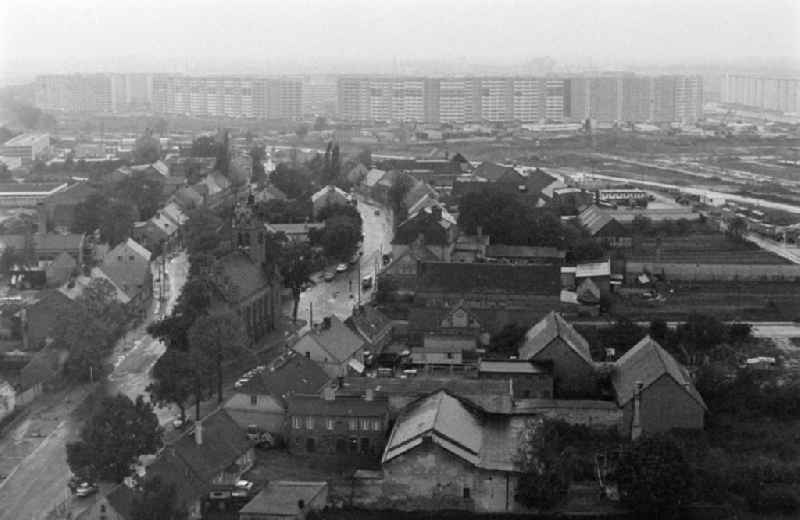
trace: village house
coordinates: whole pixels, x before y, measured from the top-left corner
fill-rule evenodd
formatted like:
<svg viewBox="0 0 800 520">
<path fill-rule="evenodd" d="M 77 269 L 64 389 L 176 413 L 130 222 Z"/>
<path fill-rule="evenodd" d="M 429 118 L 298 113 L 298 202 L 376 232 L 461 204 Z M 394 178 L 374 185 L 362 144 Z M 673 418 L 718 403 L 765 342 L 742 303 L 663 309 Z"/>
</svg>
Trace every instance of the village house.
<svg viewBox="0 0 800 520">
<path fill-rule="evenodd" d="M 606 212 L 593 205 L 582 211 L 578 216 L 578 220 L 581 225 L 586 228 L 590 235 L 598 240 L 605 246 L 611 248 L 630 248 L 632 245 L 632 233 L 628 228 Z"/>
<path fill-rule="evenodd" d="M 46 344 L 48 339 L 53 340 L 53 330 L 57 322 L 58 317 L 67 313 L 76 304 L 59 290 L 47 290 L 39 293 L 35 302 L 28 305 L 21 311 L 22 333 L 24 350 L 39 350 Z"/>
<path fill-rule="evenodd" d="M 598 383 L 595 364 L 592 359 L 588 342 L 558 313 L 552 311 L 526 332 L 524 343 L 519 348 L 519 359 L 526 360 L 551 367 L 554 383 L 554 397 L 561 398 L 594 397 L 598 395 Z"/>
<path fill-rule="evenodd" d="M 574 266 L 565 266 L 561 268 L 562 289 L 578 292 L 578 300 L 584 303 L 598 303 L 600 297 L 606 295 L 610 292 L 611 268 L 611 263 L 609 259 L 600 261 L 580 263 Z M 586 294 L 591 295 L 591 301 L 586 301 Z"/>
<path fill-rule="evenodd" d="M 364 394 L 351 394 L 340 391 L 333 386 L 326 386 L 320 394 L 295 394 L 288 397 L 288 407 L 287 444 L 291 452 L 297 454 L 311 454 L 337 456 L 346 456 L 349 460 L 376 461 L 384 448 L 389 416 L 388 400 L 386 396 L 369 390 Z"/>
<path fill-rule="evenodd" d="M 648 335 L 615 362 L 612 380 L 618 406 L 623 410 L 623 430 L 626 434 L 630 433 L 634 438 L 643 433 L 648 434 L 664 432 L 674 428 L 702 429 L 707 408 L 703 398 L 696 389 L 688 372 L 665 350 Z"/>
<path fill-rule="evenodd" d="M 393 256 L 389 264 L 384 267 L 378 274 L 379 285 L 388 282 L 394 286 L 396 291 L 401 294 L 413 294 L 416 287 L 419 262 L 428 261 L 438 261 L 439 259 L 431 250 L 425 247 L 422 240 L 417 240 L 401 253 Z"/>
<path fill-rule="evenodd" d="M 262 369 L 257 368 L 252 376 L 240 379 L 235 386 L 234 395 L 225 403 L 224 408 L 233 419 L 243 428 L 253 425 L 275 436 L 282 436 L 285 430 L 287 399 L 292 394 L 312 394 L 319 391 L 330 379 L 323 369 L 313 361 L 291 350 L 287 350 Z"/>
<path fill-rule="evenodd" d="M 287 239 L 293 242 L 305 242 L 309 241 L 309 233 L 312 231 L 325 229 L 325 222 L 307 222 L 305 223 L 269 223 L 265 224 L 265 229 L 271 233 L 281 233 L 285 235 Z"/>
<path fill-rule="evenodd" d="M 328 502 L 328 482 L 316 482 L 285 480 L 278 480 L 273 482 L 269 482 L 258 494 L 239 511 L 239 520 L 304 520 L 309 512 L 324 509 Z"/>
<path fill-rule="evenodd" d="M 408 343 L 411 347 L 412 362 L 416 365 L 428 367 L 455 365 L 463 365 L 465 360 L 464 353 L 475 360 L 474 353 L 483 340 L 488 342 L 488 337 L 477 316 L 462 304 L 451 307 L 441 308 L 416 307 L 411 310 L 408 329 L 409 338 Z"/>
<path fill-rule="evenodd" d="M 204 517 L 203 505 L 204 500 L 215 485 L 234 485 L 246 471 L 250 469 L 254 461 L 254 450 L 245 433 L 224 410 L 218 410 L 205 418 L 176 440 L 165 445 L 159 453 L 155 461 L 146 468 L 145 479 L 159 478 L 164 485 L 174 485 L 176 490 L 176 503 L 186 506 L 189 511 L 189 519 L 196 520 Z"/>
<path fill-rule="evenodd" d="M 364 350 L 367 344 L 365 340 L 349 328 L 335 315 L 323 318 L 322 323 L 314 324 L 311 329 L 300 337 L 296 343 L 292 345 L 292 349 L 320 365 L 330 377 L 340 377 L 346 375 L 350 369 L 360 373 L 364 371 Z"/>
<path fill-rule="evenodd" d="M 284 201 L 287 200 L 287 196 L 279 189 L 269 182 L 260 189 L 253 193 L 253 203 L 266 202 L 273 200 L 280 200 Z"/>
<path fill-rule="evenodd" d="M 527 309 L 537 319 L 560 305 L 560 293 L 559 266 L 555 264 L 523 265 L 478 263 L 421 262 L 418 268 L 415 296 L 415 304 L 427 307 L 452 307 L 463 302 L 468 309 Z"/>
<path fill-rule="evenodd" d="M 201 194 L 191 186 L 180 187 L 176 192 L 175 191 L 169 199 L 176 202 L 185 212 L 202 206 L 204 201 L 203 195 Z"/>
<path fill-rule="evenodd" d="M 144 310 L 152 298 L 153 280 L 150 262 L 152 253 L 134 240 L 130 238 L 111 249 L 104 257 L 100 269 L 113 283 L 117 287 L 123 291 L 128 298 L 131 307 L 140 310 Z"/>
<path fill-rule="evenodd" d="M 470 403 L 456 397 L 445 391 L 439 391 L 413 402 L 397 420 L 387 442 L 382 458 L 381 503 L 414 504 L 415 509 L 460 509 L 479 512 L 507 512 L 520 510 L 514 498 L 520 470 L 515 460 L 520 433 L 528 425 L 526 417 L 491 417 Z"/>
<path fill-rule="evenodd" d="M 478 364 L 478 378 L 507 381 L 511 386 L 511 393 L 513 398 L 529 399 L 533 398 L 548 399 L 553 398 L 553 376 L 548 366 L 542 365 L 526 360 L 482 360 Z"/>
<path fill-rule="evenodd" d="M 360 191 L 366 195 L 376 199 L 377 200 L 386 200 L 378 198 L 379 194 L 376 192 L 379 181 L 388 173 L 383 169 L 371 168 L 367 173 L 362 180 L 359 186 Z"/>
<path fill-rule="evenodd" d="M 431 186 L 424 182 L 412 178 L 413 183 L 404 197 L 403 203 L 408 215 L 413 215 L 427 208 L 439 206 L 438 197 L 438 193 Z"/>
<path fill-rule="evenodd" d="M 490 246 L 490 237 L 482 233 L 482 227 L 478 226 L 476 235 L 460 234 L 456 240 L 451 255 L 451 262 L 474 262 L 485 261 L 487 258 L 487 250 Z"/>
<path fill-rule="evenodd" d="M 56 258 L 45 267 L 45 274 L 48 287 L 58 287 L 65 283 L 74 275 L 79 271 L 79 265 L 77 261 L 73 256 L 66 252 L 61 252 Z"/>
<path fill-rule="evenodd" d="M 435 258 L 446 262 L 450 261 L 452 251 L 458 236 L 458 230 L 455 218 L 440 206 L 432 206 L 413 214 L 397 227 L 392 242 L 392 254 L 395 259 L 399 258 L 408 250 L 412 248 L 423 248 L 429 251 Z"/>
<path fill-rule="evenodd" d="M 354 307 L 352 315 L 345 320 L 345 324 L 357 332 L 367 343 L 367 348 L 374 353 L 380 352 L 392 339 L 392 321 L 375 307 L 369 304 L 365 304 Z"/>
<path fill-rule="evenodd" d="M 328 185 L 311 195 L 311 199 L 313 207 L 313 214 L 315 219 L 323 209 L 329 206 L 336 205 L 344 206 L 352 203 L 350 197 L 344 190 L 332 185 Z"/>
<path fill-rule="evenodd" d="M 47 197 L 44 201 L 44 210 L 46 214 L 48 229 L 58 229 L 69 230 L 74 226 L 75 220 L 75 208 L 80 204 L 86 201 L 89 197 L 98 192 L 89 182 L 78 182 L 68 187 L 64 190 L 57 192 Z"/>
<path fill-rule="evenodd" d="M 100 486 L 100 492 L 95 495 L 84 500 L 92 503 L 76 517 L 75 520 L 132 520 L 133 508 L 133 503 L 135 494 L 133 490 L 124 484 L 119 484 L 108 490 L 103 489 L 103 485 Z"/>
</svg>

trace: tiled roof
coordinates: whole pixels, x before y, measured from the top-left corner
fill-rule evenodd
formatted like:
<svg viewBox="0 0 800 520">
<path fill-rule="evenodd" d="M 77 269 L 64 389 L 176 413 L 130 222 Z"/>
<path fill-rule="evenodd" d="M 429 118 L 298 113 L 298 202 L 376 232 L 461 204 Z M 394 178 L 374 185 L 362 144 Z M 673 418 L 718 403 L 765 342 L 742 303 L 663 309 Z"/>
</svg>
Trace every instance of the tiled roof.
<svg viewBox="0 0 800 520">
<path fill-rule="evenodd" d="M 362 306 L 354 308 L 353 313 L 345 322 L 351 324 L 367 341 L 374 342 L 380 334 L 384 333 L 389 328 L 391 328 L 392 324 L 391 320 L 378 310 L 371 305 L 362 305 Z"/>
<path fill-rule="evenodd" d="M 107 280 L 113 286 L 116 291 L 116 297 L 117 301 L 124 304 L 130 302 L 131 298 L 105 273 L 98 267 L 93 267 L 90 272 L 90 276 L 81 275 L 74 279 L 71 287 L 63 286 L 58 290 L 72 300 L 74 300 L 79 297 L 90 283 L 94 280 L 100 278 Z"/>
<path fill-rule="evenodd" d="M 499 180 L 508 173 L 515 174 L 522 182 L 523 176 L 512 167 L 508 166 L 504 166 L 488 161 L 484 161 L 471 173 L 475 176 L 484 178 L 491 182 L 496 182 Z"/>
<path fill-rule="evenodd" d="M 478 373 L 517 374 L 539 374 L 545 372 L 542 368 L 527 360 L 481 360 L 478 365 Z"/>
<path fill-rule="evenodd" d="M 317 392 L 327 383 L 329 379 L 326 373 L 318 364 L 302 355 L 298 354 L 294 350 L 289 350 L 277 358 L 263 371 L 254 375 L 249 381 L 240 387 L 237 391 L 246 394 L 269 395 L 285 400 L 289 395 L 298 393 L 305 394 Z"/>
<path fill-rule="evenodd" d="M 179 205 L 175 202 L 168 202 L 164 207 L 160 209 L 160 212 L 171 220 L 172 220 L 174 224 L 178 226 L 182 226 L 189 218 L 184 214 Z"/>
<path fill-rule="evenodd" d="M 320 416 L 324 415 L 350 417 L 361 417 L 365 416 L 382 417 L 388 413 L 388 397 L 382 393 L 374 394 L 372 400 L 367 400 L 363 394 L 337 393 L 333 400 L 326 400 L 318 393 L 313 394 L 294 394 L 287 397 L 287 413 L 291 416 Z"/>
<path fill-rule="evenodd" d="M 203 200 L 203 196 L 192 187 L 183 187 L 171 196 L 184 208 L 190 208 L 190 207 L 202 204 Z"/>
<path fill-rule="evenodd" d="M 417 239 L 420 234 L 423 235 L 423 242 L 427 245 L 447 245 L 450 241 L 449 229 L 454 225 L 447 217 L 448 214 L 442 208 L 436 209 L 430 207 L 412 215 L 397 228 L 391 244 L 398 244 L 407 245 L 412 243 Z"/>
<path fill-rule="evenodd" d="M 67 251 L 74 251 L 79 250 L 82 246 L 84 238 L 84 234 L 68 234 L 64 235 L 52 233 L 41 234 L 36 232 L 33 236 L 34 249 L 38 251 L 44 250 Z"/>
<path fill-rule="evenodd" d="M 610 223 L 619 222 L 606 212 L 596 206 L 589 206 L 579 214 L 578 218 L 581 224 L 589 231 L 590 235 L 594 236 Z"/>
<path fill-rule="evenodd" d="M 422 262 L 419 268 L 417 279 L 417 290 L 438 291 L 450 293 L 483 292 L 504 292 L 516 294 L 530 294 L 558 296 L 560 292 L 560 270 L 558 264 L 530 264 L 522 265 L 483 263 Z"/>
<path fill-rule="evenodd" d="M 190 504 L 211 488 L 212 479 L 227 468 L 251 447 L 245 433 L 224 410 L 218 410 L 202 420 L 202 444 L 198 445 L 195 441 L 194 429 L 188 431 L 175 441 L 165 446 L 159 453 L 154 463 L 147 467 L 146 478 L 160 477 L 162 482 L 176 485 L 176 499 L 178 503 Z"/>
<path fill-rule="evenodd" d="M 664 375 L 671 378 L 705 409 L 707 407 L 694 386 L 688 373 L 677 361 L 654 340 L 647 335 L 615 362 L 615 369 L 612 380 L 617 396 L 617 401 L 620 408 L 633 398 L 637 381 L 642 383 L 644 390 Z"/>
<path fill-rule="evenodd" d="M 121 518 L 128 519 L 132 519 L 133 508 L 134 492 L 130 488 L 123 484 L 119 484 L 107 495 L 106 499 L 113 509 L 119 514 Z"/>
<path fill-rule="evenodd" d="M 524 344 L 519 348 L 519 359 L 533 359 L 537 354 L 545 349 L 555 338 L 560 338 L 574 351 L 589 364 L 593 363 L 588 342 L 559 314 L 555 312 L 551 312 L 526 333 Z"/>
<path fill-rule="evenodd" d="M 305 504 L 311 504 L 313 500 L 326 490 L 328 484 L 323 481 L 318 482 L 306 481 L 301 482 L 295 481 L 273 481 L 268 483 L 257 495 L 240 510 L 240 514 L 247 514 L 292 518 L 298 517 L 300 512 L 298 505 L 301 501 Z"/>
<path fill-rule="evenodd" d="M 409 190 L 405 196 L 403 201 L 405 206 L 409 211 L 417 205 L 420 200 L 427 196 L 434 198 L 436 198 L 437 194 L 435 190 L 427 184 L 423 182 L 417 181 L 414 179 L 415 183 Z"/>
<path fill-rule="evenodd" d="M 230 303 L 238 302 L 268 286 L 269 282 L 261 267 L 253 263 L 247 255 L 239 251 L 235 251 L 221 258 L 215 265 L 215 270 L 212 281 L 223 298 Z"/>
<path fill-rule="evenodd" d="M 368 187 L 372 187 L 376 185 L 386 173 L 386 171 L 378 169 L 373 168 L 367 172 L 367 174 L 363 182 Z"/>
<path fill-rule="evenodd" d="M 492 244 L 487 247 L 486 256 L 490 258 L 496 257 L 499 258 L 544 258 L 563 259 L 566 253 L 553 247 L 524 246 L 500 244 Z"/>
<path fill-rule="evenodd" d="M 128 239 L 125 243 L 121 243 L 107 253 L 100 268 L 104 274 L 108 276 L 114 284 L 132 298 L 141 291 L 148 290 L 150 271 L 150 252 L 132 239 Z M 136 261 L 131 262 L 127 259 L 130 251 L 139 257 Z M 120 262 L 119 256 L 124 257 Z"/>
<path fill-rule="evenodd" d="M 305 341 L 312 341 L 316 343 L 331 356 L 332 359 L 338 362 L 345 362 L 365 346 L 365 341 L 358 335 L 342 323 L 340 319 L 333 314 L 327 318 L 329 325 L 319 324 L 305 334 L 298 340 L 298 344 Z"/>
</svg>

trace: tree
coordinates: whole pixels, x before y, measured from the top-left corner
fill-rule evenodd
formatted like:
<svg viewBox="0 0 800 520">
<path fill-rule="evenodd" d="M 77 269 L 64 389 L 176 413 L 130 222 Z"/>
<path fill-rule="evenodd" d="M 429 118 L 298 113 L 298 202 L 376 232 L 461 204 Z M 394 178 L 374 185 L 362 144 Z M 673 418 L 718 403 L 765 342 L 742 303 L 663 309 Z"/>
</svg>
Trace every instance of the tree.
<svg viewBox="0 0 800 520">
<path fill-rule="evenodd" d="M 752 325 L 748 323 L 732 323 L 727 328 L 727 335 L 729 340 L 733 343 L 741 343 L 748 339 L 752 336 Z"/>
<path fill-rule="evenodd" d="M 747 231 L 747 223 L 745 219 L 741 217 L 735 217 L 728 223 L 727 230 L 727 234 L 732 238 L 738 240 L 742 240 Z"/>
<path fill-rule="evenodd" d="M 101 241 L 108 244 L 112 247 L 128 239 L 134 222 L 138 221 L 138 212 L 135 206 L 130 202 L 119 200 L 115 200 L 105 207 L 103 213 L 103 220 L 99 223 L 100 237 Z"/>
<path fill-rule="evenodd" d="M 210 136 L 199 136 L 193 140 L 191 148 L 191 157 L 217 157 L 217 144 L 214 138 Z"/>
<path fill-rule="evenodd" d="M 202 252 L 215 254 L 218 250 L 220 245 L 220 236 L 217 231 L 222 224 L 221 219 L 212 211 L 205 207 L 200 207 L 189 211 L 187 215 L 188 218 L 184 227 L 184 243 L 189 254 L 191 255 Z"/>
<path fill-rule="evenodd" d="M 88 313 L 105 324 L 113 331 L 117 332 L 121 330 L 127 320 L 128 315 L 123 305 L 117 298 L 117 290 L 111 282 L 104 278 L 93 278 L 75 301 L 87 309 Z"/>
<path fill-rule="evenodd" d="M 669 327 L 665 321 L 661 319 L 655 319 L 650 322 L 649 329 L 649 335 L 656 341 L 662 345 L 665 345 L 669 331 Z"/>
<path fill-rule="evenodd" d="M 326 225 L 324 229 L 319 235 L 319 243 L 323 248 L 327 257 L 343 262 L 349 260 L 357 250 L 358 244 L 362 239 L 361 227 L 358 222 L 349 217 L 336 215 L 330 218 L 326 221 Z"/>
<path fill-rule="evenodd" d="M 687 361 L 694 363 L 698 354 L 707 353 L 725 340 L 726 334 L 726 327 L 724 323 L 713 316 L 693 312 L 687 318 L 686 322 L 678 326 L 676 330 L 676 335 L 679 343 L 686 349 L 686 353 L 688 357 Z"/>
<path fill-rule="evenodd" d="M 265 149 L 263 145 L 259 146 L 253 146 L 250 150 L 250 156 L 252 160 L 252 175 L 251 182 L 256 184 L 261 185 L 267 182 L 268 178 L 266 174 L 263 162 L 265 158 Z"/>
<path fill-rule="evenodd" d="M 572 260 L 575 262 L 581 262 L 595 260 L 603 257 L 605 253 L 603 248 L 598 241 L 591 237 L 581 237 L 573 245 L 571 250 L 572 256 Z"/>
<path fill-rule="evenodd" d="M 176 348 L 168 348 L 156 362 L 152 371 L 153 382 L 145 389 L 150 395 L 151 402 L 160 407 L 169 404 L 175 404 L 180 411 L 181 420 L 185 422 L 186 412 L 186 405 L 193 394 L 195 374 L 192 370 L 192 361 L 189 354 Z"/>
<path fill-rule="evenodd" d="M 313 206 L 310 200 L 306 199 L 285 200 L 277 199 L 273 199 L 256 203 L 253 209 L 254 215 L 265 222 L 272 223 L 303 223 L 311 220 L 313 213 Z"/>
<path fill-rule="evenodd" d="M 113 191 L 114 198 L 121 200 L 128 201 L 138 209 L 138 215 L 141 220 L 147 220 L 151 218 L 161 206 L 165 199 L 163 192 L 163 182 L 154 177 L 149 176 L 142 172 L 135 172 L 134 174 L 125 178 L 117 184 Z"/>
<path fill-rule="evenodd" d="M 502 355 L 504 357 L 508 357 L 517 355 L 519 345 L 524 338 L 527 331 L 526 327 L 515 322 L 505 325 L 497 334 L 492 336 L 489 350 L 494 354 Z"/>
<path fill-rule="evenodd" d="M 311 192 L 311 180 L 309 172 L 303 168 L 295 168 L 286 163 L 279 163 L 271 176 L 271 182 L 291 199 L 299 198 Z"/>
<path fill-rule="evenodd" d="M 550 509 L 563 500 L 569 488 L 573 463 L 572 453 L 559 436 L 559 426 L 553 421 L 546 420 L 542 421 L 531 421 L 521 435 L 517 456 L 517 461 L 523 473 L 519 480 L 515 499 L 527 508 Z"/>
<path fill-rule="evenodd" d="M 683 452 L 673 437 L 664 434 L 641 437 L 621 453 L 617 471 L 617 477 L 622 503 L 643 517 L 676 518 L 682 506 L 688 501 L 691 488 L 690 469 Z"/>
<path fill-rule="evenodd" d="M 358 154 L 356 158 L 359 163 L 363 164 L 367 168 L 372 168 L 372 154 L 371 150 L 367 149 L 362 149 Z"/>
<path fill-rule="evenodd" d="M 215 169 L 221 172 L 226 177 L 228 177 L 230 165 L 230 149 L 229 130 L 220 130 L 215 140 L 216 144 L 215 153 L 216 160 L 215 165 Z"/>
<path fill-rule="evenodd" d="M 623 353 L 640 341 L 646 334 L 646 330 L 637 324 L 626 318 L 620 316 L 612 326 L 601 328 L 598 332 L 598 336 L 600 341 L 603 346 L 615 348 L 618 353 Z"/>
<path fill-rule="evenodd" d="M 631 224 L 633 232 L 640 235 L 646 235 L 651 231 L 652 227 L 652 222 L 650 218 L 642 214 L 637 214 L 633 219 Z"/>
<path fill-rule="evenodd" d="M 111 330 L 87 311 L 82 305 L 76 304 L 62 310 L 58 313 L 54 323 L 52 337 L 54 338 L 53 347 L 70 353 L 64 365 L 64 373 L 73 380 L 80 381 L 98 380 L 102 375 L 104 370 L 104 360 L 113 343 L 113 335 Z"/>
<path fill-rule="evenodd" d="M 136 164 L 150 164 L 158 161 L 161 157 L 160 143 L 158 139 L 153 137 L 151 129 L 146 129 L 144 134 L 137 139 L 134 146 L 133 159 Z"/>
<path fill-rule="evenodd" d="M 309 244 L 304 242 L 292 242 L 284 241 L 280 248 L 281 252 L 279 262 L 279 266 L 284 286 L 292 290 L 293 304 L 293 308 L 292 315 L 293 321 L 297 321 L 297 316 L 300 297 L 302 293 L 304 285 L 308 282 L 310 275 L 314 272 L 315 264 L 312 250 Z"/>
<path fill-rule="evenodd" d="M 213 360 L 216 370 L 216 377 L 218 401 L 222 403 L 223 363 L 242 351 L 249 344 L 243 321 L 237 314 L 229 313 L 228 314 L 204 316 L 198 317 L 188 331 L 188 338 L 190 349 L 201 352 L 209 359 Z"/>
<path fill-rule="evenodd" d="M 185 504 L 176 504 L 176 489 L 174 484 L 164 484 L 158 476 L 154 478 L 145 480 L 142 490 L 134 497 L 131 507 L 131 520 L 186 520 L 189 516 Z"/>
<path fill-rule="evenodd" d="M 78 441 L 67 444 L 67 461 L 74 474 L 91 481 L 101 480 L 119 482 L 129 475 L 139 456 L 154 453 L 160 448 L 162 431 L 151 404 L 147 402 L 139 395 L 134 402 L 122 393 L 116 396 L 104 398 L 81 431 Z"/>
</svg>

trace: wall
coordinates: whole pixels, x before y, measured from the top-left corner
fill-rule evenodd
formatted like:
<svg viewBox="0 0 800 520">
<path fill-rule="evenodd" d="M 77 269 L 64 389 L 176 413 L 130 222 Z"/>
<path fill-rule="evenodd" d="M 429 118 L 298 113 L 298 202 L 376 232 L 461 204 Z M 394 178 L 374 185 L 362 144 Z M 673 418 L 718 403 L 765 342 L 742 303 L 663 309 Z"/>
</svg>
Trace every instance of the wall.
<svg viewBox="0 0 800 520">
<path fill-rule="evenodd" d="M 535 361 L 553 361 L 554 388 L 555 396 L 560 398 L 564 397 L 591 396 L 595 395 L 597 388 L 594 367 L 588 365 L 586 361 L 573 350 L 560 338 L 556 338 L 544 349 L 531 359 Z"/>
<path fill-rule="evenodd" d="M 667 431 L 672 428 L 681 428 L 702 429 L 704 425 L 704 410 L 678 383 L 666 375 L 662 375 L 658 380 L 643 390 L 641 398 L 640 411 L 641 422 L 644 433 L 654 433 Z M 623 409 L 623 420 L 624 430 L 626 434 L 630 433 L 633 410 L 633 399 Z"/>
<path fill-rule="evenodd" d="M 529 414 L 555 420 L 562 420 L 570 424 L 583 425 L 601 428 L 623 428 L 623 410 L 617 407 L 616 403 L 607 401 L 579 400 L 533 399 L 516 399 L 515 404 L 515 414 Z"/>
<path fill-rule="evenodd" d="M 283 433 L 285 421 L 285 411 L 282 405 L 270 396 L 266 395 L 257 395 L 257 405 L 251 404 L 251 397 L 249 394 L 237 393 L 223 406 L 231 417 L 240 427 L 245 428 L 249 425 L 254 424 L 271 433 L 279 435 Z"/>
<path fill-rule="evenodd" d="M 516 477 L 502 472 L 491 472 L 478 469 L 429 441 L 425 441 L 422 445 L 383 464 L 384 479 L 371 485 L 377 493 L 359 493 L 363 499 L 373 499 L 376 505 L 390 505 L 403 509 L 466 509 L 487 512 L 516 510 L 514 499 Z M 464 499 L 464 488 L 469 488 L 469 499 Z"/>
<path fill-rule="evenodd" d="M 667 279 L 685 281 L 730 281 L 734 280 L 745 281 L 800 281 L 800 265 L 766 264 L 755 265 L 751 264 L 715 264 L 707 263 L 701 264 L 681 263 L 639 262 L 629 261 L 625 264 L 626 278 L 633 279 L 641 273 L 646 272 L 653 274 L 663 274 Z"/>
<path fill-rule="evenodd" d="M 299 428 L 295 428 L 295 424 L 292 417 L 288 417 L 286 433 L 289 451 L 296 454 L 312 454 L 316 457 L 330 455 L 338 456 L 343 455 L 348 459 L 361 458 L 366 462 L 375 462 L 380 456 L 384 448 L 388 423 L 386 415 L 381 416 L 369 415 L 348 417 L 340 416 L 320 416 L 312 416 L 311 429 L 305 415 L 300 417 Z M 309 439 L 313 440 L 313 450 L 309 450 Z M 375 421 L 379 422 L 379 428 L 375 430 Z M 333 421 L 329 426 L 328 420 Z"/>
</svg>

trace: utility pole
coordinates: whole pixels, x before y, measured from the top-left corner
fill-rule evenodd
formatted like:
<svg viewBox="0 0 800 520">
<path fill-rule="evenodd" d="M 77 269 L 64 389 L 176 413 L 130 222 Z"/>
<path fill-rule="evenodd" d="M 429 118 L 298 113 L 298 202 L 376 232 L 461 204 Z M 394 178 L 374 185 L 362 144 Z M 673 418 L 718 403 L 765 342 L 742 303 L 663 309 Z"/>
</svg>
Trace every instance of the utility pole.
<svg viewBox="0 0 800 520">
<path fill-rule="evenodd" d="M 357 301 L 359 306 L 361 305 L 361 290 L 362 286 L 361 269 L 361 259 L 359 256 L 358 261 L 358 272 L 357 287 L 358 297 Z"/>
<path fill-rule="evenodd" d="M 309 326 L 310 328 L 313 327 L 313 302 L 309 302 Z"/>
</svg>

